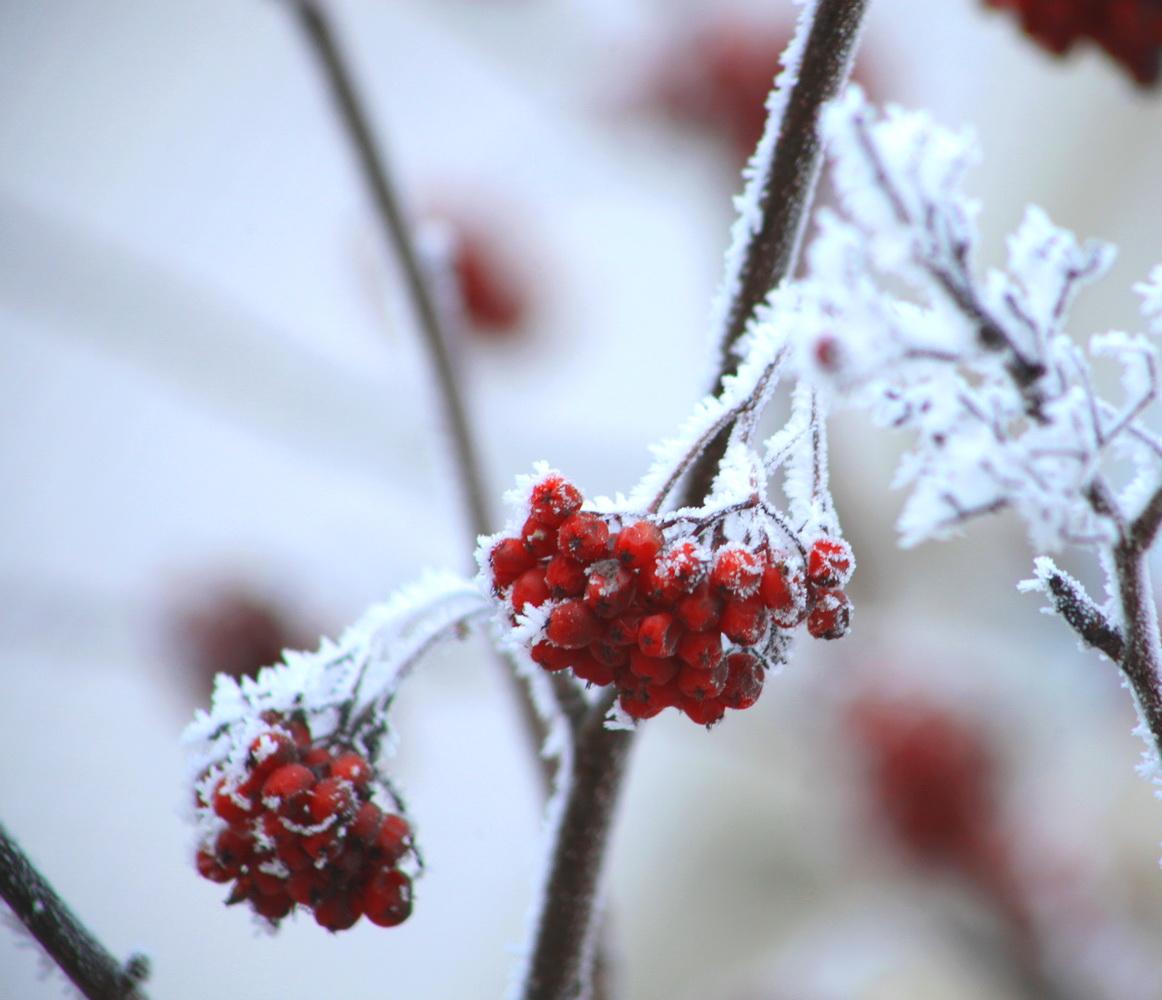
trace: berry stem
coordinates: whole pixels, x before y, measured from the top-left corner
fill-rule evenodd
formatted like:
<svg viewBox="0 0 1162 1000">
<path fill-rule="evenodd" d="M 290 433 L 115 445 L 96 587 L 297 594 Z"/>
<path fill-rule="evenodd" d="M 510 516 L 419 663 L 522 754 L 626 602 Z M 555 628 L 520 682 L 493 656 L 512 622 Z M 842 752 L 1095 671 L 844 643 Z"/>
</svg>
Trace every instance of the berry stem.
<svg viewBox="0 0 1162 1000">
<path fill-rule="evenodd" d="M 11 908 L 13 913 L 84 996 L 94 1000 L 145 1000 L 145 995 L 138 986 L 148 972 L 144 957 L 134 956 L 123 966 L 78 919 L 31 862 L 5 828 L 0 823 L 0 894 Z"/>
<path fill-rule="evenodd" d="M 299 0 L 292 7 L 311 49 L 317 59 L 345 133 L 356 156 L 364 180 L 371 195 L 383 237 L 402 268 L 435 379 L 453 447 L 456 467 L 473 537 L 490 533 L 494 524 L 482 478 L 481 465 L 460 388 L 458 376 L 447 347 L 447 335 L 419 259 L 379 141 L 322 4 L 314 0 Z M 548 795 L 552 787 L 554 764 L 540 753 L 548 735 L 548 724 L 543 720 L 512 662 L 501 656 L 512 697 L 517 706 L 528 741 L 538 765 L 543 792 Z M 563 701 L 558 686 L 553 687 L 561 710 L 568 718 L 570 703 Z"/>
<path fill-rule="evenodd" d="M 592 706 L 576 735 L 571 777 L 550 863 L 549 875 L 535 934 L 522 1000 L 589 1000 L 593 995 L 593 952 L 598 920 L 595 909 L 602 868 L 633 733 L 605 728 L 605 718 L 617 694 L 611 690 Z M 817 0 L 800 29 L 809 32 L 799 74 L 791 86 L 782 123 L 768 122 L 768 128 L 778 128 L 778 138 L 766 168 L 761 223 L 748 248 L 730 312 L 730 326 L 724 341 L 719 379 L 733 370 L 729 350 L 768 291 L 793 271 L 805 216 L 820 174 L 820 146 L 816 131 L 823 104 L 836 95 L 848 77 L 868 0 Z M 696 506 L 705 496 L 742 408 L 733 412 L 698 459 L 678 500 L 680 506 Z M 657 503 L 659 508 L 672 487 L 670 483 Z"/>
</svg>

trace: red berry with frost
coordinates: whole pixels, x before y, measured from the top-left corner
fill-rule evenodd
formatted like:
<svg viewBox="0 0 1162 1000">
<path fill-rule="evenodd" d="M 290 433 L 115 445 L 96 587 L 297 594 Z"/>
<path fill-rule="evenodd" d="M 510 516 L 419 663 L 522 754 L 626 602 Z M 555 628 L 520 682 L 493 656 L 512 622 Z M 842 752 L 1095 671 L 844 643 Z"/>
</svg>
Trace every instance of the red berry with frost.
<svg viewBox="0 0 1162 1000">
<path fill-rule="evenodd" d="M 358 803 L 352 783 L 340 778 L 330 777 L 321 781 L 311 790 L 309 799 L 311 815 L 315 823 L 323 823 L 334 818 L 341 822 L 354 816 Z"/>
<path fill-rule="evenodd" d="M 248 762 L 252 775 L 261 780 L 282 765 L 293 761 L 297 757 L 298 749 L 292 736 L 287 732 L 277 729 L 273 729 L 261 734 L 252 741 L 248 754 Z"/>
<path fill-rule="evenodd" d="M 807 565 L 807 578 L 810 585 L 816 588 L 831 589 L 843 586 L 850 578 L 854 563 L 850 547 L 845 541 L 826 537 L 815 540 L 809 551 Z"/>
<path fill-rule="evenodd" d="M 195 860 L 198 873 L 202 877 L 216 883 L 225 883 L 231 881 L 235 875 L 223 865 L 215 853 L 203 848 L 197 852 Z"/>
<path fill-rule="evenodd" d="M 253 801 L 240 793 L 240 789 L 232 785 L 227 778 L 223 778 L 218 784 L 214 794 L 214 811 L 220 818 L 233 825 L 239 824 L 244 822 L 253 815 L 255 807 Z"/>
<path fill-rule="evenodd" d="M 373 771 L 369 762 L 360 754 L 354 751 L 346 751 L 337 756 L 331 766 L 331 777 L 349 781 L 356 790 L 365 790 L 373 777 Z"/>
<path fill-rule="evenodd" d="M 363 890 L 361 903 L 365 914 L 370 922 L 382 927 L 391 927 L 399 925 L 410 916 L 412 909 L 412 883 L 407 875 L 393 868 L 382 868 L 374 873 Z"/>
<path fill-rule="evenodd" d="M 626 611 L 632 602 L 635 594 L 635 580 L 633 574 L 622 566 L 617 560 L 609 559 L 593 564 L 590 568 L 585 596 L 586 602 L 598 617 L 605 619 L 616 617 Z"/>
<path fill-rule="evenodd" d="M 411 841 L 411 827 L 403 817 L 396 814 L 389 813 L 384 816 L 374 844 L 375 849 L 379 851 L 387 862 L 393 864 L 402 858 L 409 848 Z"/>
<path fill-rule="evenodd" d="M 710 574 L 710 586 L 723 596 L 741 598 L 749 597 L 757 591 L 762 577 L 763 565 L 759 557 L 743 547 L 729 547 L 719 551 Z"/>
<path fill-rule="evenodd" d="M 700 670 L 711 670 L 724 660 L 720 633 L 688 633 L 682 636 L 677 651 L 678 658 L 691 667 Z"/>
<path fill-rule="evenodd" d="M 521 529 L 521 539 L 526 549 L 534 558 L 538 560 L 550 557 L 557 551 L 557 529 L 541 522 L 534 517 L 529 517 Z"/>
<path fill-rule="evenodd" d="M 236 874 L 252 860 L 254 852 L 254 843 L 251 837 L 233 828 L 229 828 L 220 832 L 215 840 L 214 853 L 221 865 L 227 870 Z"/>
<path fill-rule="evenodd" d="M 532 489 L 529 502 L 530 513 L 536 520 L 553 527 L 558 527 L 569 517 L 579 511 L 582 505 L 583 499 L 579 490 L 559 475 L 551 475 L 538 482 Z"/>
<path fill-rule="evenodd" d="M 664 544 L 662 532 L 654 523 L 642 520 L 629 525 L 618 534 L 614 544 L 614 553 L 617 559 L 630 570 L 642 570 L 655 561 Z"/>
<path fill-rule="evenodd" d="M 707 567 L 701 551 L 695 543 L 690 541 L 684 541 L 676 544 L 659 556 L 654 572 L 655 577 L 663 587 L 666 595 L 673 595 L 672 600 L 682 595 L 691 594 L 707 577 Z"/>
<path fill-rule="evenodd" d="M 840 590 L 826 590 L 817 592 L 814 596 L 814 604 L 807 617 L 807 630 L 813 637 L 823 639 L 841 639 L 848 631 L 850 626 L 851 604 L 845 593 Z"/>
<path fill-rule="evenodd" d="M 551 597 L 555 599 L 581 596 L 585 591 L 587 583 L 587 575 L 583 564 L 565 555 L 558 554 L 549 561 L 545 569 L 545 581 Z"/>
<path fill-rule="evenodd" d="M 301 764 L 288 764 L 274 771 L 267 779 L 262 788 L 262 799 L 264 803 L 285 801 L 312 788 L 316 781 L 315 776 L 309 768 Z"/>
<path fill-rule="evenodd" d="M 560 553 L 586 565 L 608 556 L 610 536 L 608 525 L 599 515 L 589 512 L 580 512 L 573 515 L 561 524 L 558 534 L 558 549 Z"/>
<path fill-rule="evenodd" d="M 647 719 L 655 716 L 668 707 L 672 707 L 675 703 L 674 697 L 666 688 L 650 686 L 643 688 L 639 691 L 623 691 L 619 697 L 619 704 L 625 713 L 635 719 Z"/>
<path fill-rule="evenodd" d="M 551 610 L 544 633 L 553 644 L 566 649 L 578 649 L 586 646 L 600 636 L 602 630 L 598 619 L 582 600 L 573 599 L 562 602 Z"/>
<path fill-rule="evenodd" d="M 753 645 L 759 642 L 766 632 L 768 620 L 768 612 L 757 594 L 743 599 L 736 598 L 730 599 L 725 602 L 719 621 L 719 628 L 728 639 L 741 645 Z"/>
<path fill-rule="evenodd" d="M 295 902 L 303 906 L 314 907 L 321 897 L 325 884 L 325 877 L 316 869 L 312 868 L 306 870 L 296 871 L 287 879 L 286 888 L 287 895 Z"/>
<path fill-rule="evenodd" d="M 536 560 L 519 538 L 505 538 L 495 545 L 490 554 L 493 583 L 496 588 L 504 588 L 510 585 L 522 574 L 533 567 Z"/>
<path fill-rule="evenodd" d="M 751 707 L 761 695 L 764 678 L 763 666 L 760 660 L 751 653 L 734 653 L 727 658 L 728 677 L 721 698 L 722 704 L 732 709 L 741 710 Z"/>
<path fill-rule="evenodd" d="M 625 645 L 621 645 L 610 642 L 607 638 L 603 637 L 590 644 L 588 648 L 588 653 L 601 663 L 611 667 L 617 667 L 625 665 L 629 658 L 629 648 Z M 573 672 L 577 672 L 576 667 Z"/>
<path fill-rule="evenodd" d="M 519 614 L 527 607 L 538 607 L 550 598 L 550 593 L 545 574 L 540 568 L 534 568 L 525 572 L 515 581 L 511 594 L 511 603 L 514 613 Z"/>
<path fill-rule="evenodd" d="M 697 632 L 706 631 L 716 626 L 722 609 L 722 601 L 712 594 L 708 583 L 702 583 L 694 592 L 678 601 L 676 611 L 678 618 L 686 628 Z"/>
<path fill-rule="evenodd" d="M 674 655 L 681 636 L 681 628 L 672 614 L 660 612 L 642 618 L 638 633 L 638 649 L 647 656 L 662 658 Z"/>
<path fill-rule="evenodd" d="M 323 745 L 308 749 L 302 756 L 301 763 L 312 771 L 318 776 L 324 776 L 329 773 L 332 762 L 331 750 Z"/>
<path fill-rule="evenodd" d="M 351 824 L 349 832 L 350 837 L 365 845 L 371 845 L 377 836 L 382 823 L 384 814 L 378 806 L 370 802 L 361 803 Z"/>
</svg>

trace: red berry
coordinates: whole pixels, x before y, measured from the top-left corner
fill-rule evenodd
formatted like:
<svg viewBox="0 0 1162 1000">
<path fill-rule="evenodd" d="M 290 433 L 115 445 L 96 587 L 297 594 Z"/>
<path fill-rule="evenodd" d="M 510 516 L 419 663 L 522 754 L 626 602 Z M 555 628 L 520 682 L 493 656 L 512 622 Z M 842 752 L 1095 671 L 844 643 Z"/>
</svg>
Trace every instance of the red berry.
<svg viewBox="0 0 1162 1000">
<path fill-rule="evenodd" d="M 818 591 L 814 596 L 814 604 L 807 618 L 807 630 L 813 637 L 824 639 L 837 639 L 845 636 L 850 626 L 851 604 L 845 593 L 840 590 Z"/>
<path fill-rule="evenodd" d="M 721 721 L 725 713 L 726 706 L 721 698 L 684 698 L 681 703 L 681 709 L 692 721 L 700 725 L 710 727 Z"/>
<path fill-rule="evenodd" d="M 326 883 L 325 878 L 317 869 L 310 869 L 294 872 L 288 879 L 286 885 L 286 892 L 293 901 L 301 905 L 313 907 L 320 898 Z"/>
<path fill-rule="evenodd" d="M 546 642 L 534 644 L 530 651 L 530 657 L 547 671 L 554 672 L 569 668 L 578 655 L 575 651 L 558 647 Z"/>
<path fill-rule="evenodd" d="M 533 567 L 535 559 L 519 538 L 505 538 L 495 545 L 490 555 L 490 561 L 493 573 L 493 583 L 496 588 L 503 588 L 509 586 L 522 574 Z"/>
<path fill-rule="evenodd" d="M 373 874 L 362 892 L 362 905 L 367 918 L 378 926 L 387 927 L 397 926 L 409 917 L 412 909 L 412 884 L 407 875 L 393 868 L 382 868 Z"/>
<path fill-rule="evenodd" d="M 496 335 L 509 332 L 520 323 L 527 308 L 526 297 L 517 276 L 506 263 L 500 250 L 487 234 L 470 226 L 452 224 L 455 228 L 455 246 L 453 264 L 463 309 L 473 328 Z"/>
<path fill-rule="evenodd" d="M 218 861 L 225 870 L 236 874 L 253 859 L 254 851 L 254 842 L 251 837 L 232 828 L 221 831 L 215 841 L 214 854 Z"/>
<path fill-rule="evenodd" d="M 552 556 L 557 550 L 557 529 L 539 521 L 534 517 L 529 517 L 522 528 L 521 535 L 524 546 L 535 559 L 543 559 Z"/>
<path fill-rule="evenodd" d="M 679 642 L 677 652 L 678 658 L 693 668 L 704 671 L 711 670 L 724 660 L 720 633 L 691 633 L 684 634 Z"/>
<path fill-rule="evenodd" d="M 610 623 L 605 634 L 605 640 L 616 645 L 627 646 L 636 645 L 643 616 L 632 612 L 621 616 Z"/>
<path fill-rule="evenodd" d="M 223 866 L 215 853 L 203 848 L 197 852 L 195 860 L 198 873 L 202 877 L 216 883 L 223 883 L 228 882 L 234 877 L 233 873 Z"/>
<path fill-rule="evenodd" d="M 377 836 L 383 820 L 383 812 L 378 806 L 370 802 L 365 802 L 360 806 L 350 827 L 349 836 L 366 845 L 372 844 Z"/>
<path fill-rule="evenodd" d="M 675 600 L 682 595 L 691 594 L 707 576 L 707 567 L 701 551 L 697 545 L 690 541 L 681 541 L 665 551 L 659 558 L 652 574 L 663 590 L 663 599 Z"/>
<path fill-rule="evenodd" d="M 725 660 L 720 658 L 712 669 L 699 669 L 689 665 L 683 666 L 677 680 L 679 690 L 686 699 L 703 700 L 717 698 L 723 693 L 728 677 L 728 669 Z"/>
<path fill-rule="evenodd" d="M 293 907 L 295 902 L 283 891 L 276 894 L 260 894 L 251 898 L 251 906 L 256 913 L 268 920 L 275 922 L 287 916 Z"/>
<path fill-rule="evenodd" d="M 540 568 L 534 568 L 525 572 L 515 581 L 511 594 L 511 602 L 514 613 L 520 614 L 526 606 L 538 607 L 549 599 L 550 593 L 545 574 Z"/>
<path fill-rule="evenodd" d="M 253 815 L 255 810 L 254 802 L 240 793 L 240 789 L 230 784 L 226 777 L 219 781 L 214 794 L 214 812 L 221 818 L 231 825 L 241 824 Z"/>
<path fill-rule="evenodd" d="M 385 815 L 377 835 L 374 846 L 388 863 L 394 864 L 405 855 L 411 844 L 411 827 L 403 817 L 396 814 L 389 813 Z"/>
<path fill-rule="evenodd" d="M 850 547 L 847 543 L 841 540 L 824 537 L 816 540 L 811 547 L 808 554 L 807 571 L 808 582 L 814 587 L 824 589 L 833 589 L 845 585 L 850 578 L 854 563 Z"/>
<path fill-rule="evenodd" d="M 316 781 L 315 776 L 309 768 L 301 764 L 288 764 L 279 768 L 268 777 L 262 788 L 262 800 L 266 804 L 290 800 L 295 796 L 312 788 Z"/>
<path fill-rule="evenodd" d="M 660 658 L 647 655 L 639 650 L 633 649 L 630 653 L 629 665 L 633 674 L 654 686 L 663 686 L 670 683 L 677 675 L 681 666 L 679 661 L 671 657 Z"/>
<path fill-rule="evenodd" d="M 661 612 L 642 617 L 638 634 L 638 647 L 646 656 L 662 658 L 674 655 L 681 635 L 681 628 L 672 614 Z"/>
<path fill-rule="evenodd" d="M 603 661 L 596 656 L 585 653 L 575 654 L 576 658 L 572 666 L 574 674 L 580 679 L 596 686 L 603 687 L 614 682 L 616 666 Z M 621 648 L 624 655 L 623 663 L 628 662 L 629 657 L 627 651 L 620 647 L 613 648 Z M 590 649 L 596 651 L 596 644 Z"/>
<path fill-rule="evenodd" d="M 655 716 L 666 708 L 671 707 L 675 704 L 674 698 L 667 688 L 651 686 L 634 692 L 623 691 L 619 697 L 619 703 L 622 709 L 631 717 L 637 719 L 647 719 Z"/>
<path fill-rule="evenodd" d="M 601 663 L 611 668 L 625 665 L 629 658 L 629 650 L 628 646 L 612 643 L 607 638 L 603 637 L 590 644 L 588 648 L 588 653 Z M 574 672 L 577 673 L 577 668 L 574 664 Z"/>
<path fill-rule="evenodd" d="M 679 600 L 676 606 L 677 616 L 684 626 L 693 631 L 707 631 L 717 624 L 722 606 L 721 600 L 711 594 L 709 583 L 703 583 L 691 594 Z"/>
<path fill-rule="evenodd" d="M 615 617 L 626 611 L 634 598 L 635 582 L 633 574 L 622 566 L 617 560 L 610 559 L 595 563 L 590 568 L 585 596 L 586 602 L 598 617 L 606 619 Z"/>
<path fill-rule="evenodd" d="M 640 571 L 652 563 L 660 552 L 664 544 L 662 532 L 656 525 L 648 521 L 638 521 L 622 529 L 614 542 L 614 554 L 627 569 Z"/>
<path fill-rule="evenodd" d="M 545 570 L 545 581 L 551 596 L 555 599 L 580 596 L 585 592 L 587 581 L 585 565 L 567 556 L 558 554 L 549 561 Z"/>
<path fill-rule="evenodd" d="M 311 790 L 309 799 L 311 816 L 316 823 L 323 823 L 335 817 L 341 821 L 353 817 L 357 807 L 357 800 L 352 783 L 340 778 L 330 777 L 321 781 Z"/>
<path fill-rule="evenodd" d="M 755 593 L 759 586 L 763 570 L 763 566 L 758 556 L 743 547 L 730 547 L 719 551 L 710 574 L 710 585 L 718 592 L 728 597 L 745 598 Z"/>
<path fill-rule="evenodd" d="M 738 710 L 749 708 L 756 702 L 761 694 L 764 678 L 762 663 L 757 657 L 749 653 L 735 653 L 727 658 L 728 677 L 720 700 L 727 707 Z"/>
<path fill-rule="evenodd" d="M 719 622 L 720 629 L 730 640 L 741 645 L 753 645 L 760 641 L 767 628 L 768 613 L 758 595 L 742 599 L 733 598 L 726 601 Z"/>
<path fill-rule="evenodd" d="M 558 548 L 561 553 L 586 565 L 604 557 L 608 554 L 610 534 L 608 526 L 602 518 L 596 514 L 588 512 L 581 512 L 571 516 L 561 524 L 558 534 Z"/>
<path fill-rule="evenodd" d="M 358 790 L 366 789 L 373 776 L 373 770 L 368 761 L 360 754 L 354 751 L 346 751 L 337 756 L 331 766 L 331 777 L 347 780 Z"/>
<path fill-rule="evenodd" d="M 297 748 L 294 740 L 289 733 L 281 730 L 273 729 L 261 734 L 253 740 L 249 748 L 248 761 L 252 774 L 259 777 L 260 781 L 280 766 L 293 761 L 297 755 Z"/>
<path fill-rule="evenodd" d="M 581 509 L 582 496 L 577 488 L 558 475 L 550 475 L 535 485 L 532 490 L 529 503 L 531 515 L 539 521 L 553 527 L 559 526 L 569 517 Z"/>
<path fill-rule="evenodd" d="M 585 646 L 600 636 L 601 628 L 598 619 L 582 600 L 573 599 L 565 601 L 553 608 L 549 616 L 545 631 L 546 636 L 553 644 L 566 649 L 577 649 Z"/>
<path fill-rule="evenodd" d="M 358 921 L 361 915 L 361 902 L 355 900 L 345 893 L 336 893 L 320 900 L 314 910 L 315 919 L 319 925 L 332 932 L 349 929 Z"/>
</svg>

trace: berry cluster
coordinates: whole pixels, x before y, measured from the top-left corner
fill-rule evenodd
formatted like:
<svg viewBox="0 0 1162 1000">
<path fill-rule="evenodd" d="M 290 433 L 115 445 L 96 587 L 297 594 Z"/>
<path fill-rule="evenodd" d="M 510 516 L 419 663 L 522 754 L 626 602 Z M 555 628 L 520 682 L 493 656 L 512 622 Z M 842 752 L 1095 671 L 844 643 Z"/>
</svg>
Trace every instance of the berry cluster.
<svg viewBox="0 0 1162 1000">
<path fill-rule="evenodd" d="M 217 819 L 208 825 L 212 832 L 195 857 L 200 875 L 217 883 L 234 882 L 227 904 L 248 901 L 255 912 L 275 925 L 298 904 L 312 910 L 317 923 L 331 931 L 348 929 L 363 915 L 379 926 L 396 926 L 411 913 L 412 880 L 400 865 L 416 860 L 409 825 L 402 816 L 383 810 L 372 801 L 373 769 L 364 755 L 341 743 L 313 743 L 305 718 L 266 713 L 261 720 L 269 727 L 251 741 L 241 775 L 217 774 L 201 782 L 197 807 Z"/>
<path fill-rule="evenodd" d="M 1148 85 L 1157 83 L 1162 67 L 1162 3 L 1158 0 L 984 0 L 989 7 L 1014 10 L 1020 18 L 1023 30 L 1043 47 L 1056 54 L 1063 54 L 1079 41 L 1090 38 L 1124 67 L 1139 84 Z"/>
<path fill-rule="evenodd" d="M 575 486 L 552 473 L 539 481 L 531 491 L 526 519 L 518 535 L 500 539 L 488 553 L 492 587 L 514 617 L 531 608 L 544 608 L 544 626 L 531 647 L 531 658 L 547 671 L 571 669 L 578 678 L 599 686 L 616 685 L 622 710 L 635 719 L 649 718 L 673 706 L 699 724 L 713 725 L 730 709 L 747 709 L 759 699 L 768 662 L 779 659 L 787 631 L 805 622 L 810 635 L 828 639 L 841 637 L 848 629 L 851 605 L 842 589 L 854 568 L 850 548 L 838 539 L 820 537 L 800 556 L 775 550 L 764 532 L 756 545 L 724 541 L 721 518 L 695 523 L 654 518 L 633 518 L 582 511 L 582 496 Z"/>
</svg>

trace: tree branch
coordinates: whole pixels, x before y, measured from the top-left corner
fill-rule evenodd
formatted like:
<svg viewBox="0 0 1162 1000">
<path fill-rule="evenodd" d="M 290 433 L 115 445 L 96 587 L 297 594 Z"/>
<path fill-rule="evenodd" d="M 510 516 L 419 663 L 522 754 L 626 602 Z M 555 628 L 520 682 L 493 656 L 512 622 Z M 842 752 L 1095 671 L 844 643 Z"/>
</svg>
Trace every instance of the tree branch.
<svg viewBox="0 0 1162 1000">
<path fill-rule="evenodd" d="M 1121 633 L 1107 618 L 1078 583 L 1065 574 L 1058 572 L 1048 577 L 1045 582 L 1056 610 L 1074 630 L 1084 642 L 1103 653 L 1115 663 L 1120 663 L 1125 649 L 1125 644 Z"/>
<path fill-rule="evenodd" d="M 591 995 L 593 939 L 597 922 L 594 906 L 620 785 L 634 733 L 606 729 L 603 722 L 617 695 L 611 690 L 592 706 L 575 742 L 573 771 L 556 840 L 522 1000 L 587 1000 Z M 731 348 L 770 289 L 792 273 L 799 248 L 804 219 L 818 181 L 821 153 L 817 131 L 822 105 L 837 94 L 847 78 L 868 0 L 817 0 L 810 25 L 800 71 L 791 88 L 782 122 L 767 122 L 779 135 L 764 173 L 761 224 L 747 248 L 723 343 L 718 380 L 734 369 Z M 692 469 L 677 505 L 696 506 L 706 495 L 734 424 L 725 425 Z"/>
<path fill-rule="evenodd" d="M 758 308 L 772 289 L 794 273 L 807 215 L 818 181 L 822 164 L 822 145 L 818 128 L 823 106 L 838 95 L 848 78 L 869 0 L 816 0 L 797 79 L 793 82 L 780 121 L 768 121 L 767 129 L 778 135 L 767 164 L 761 166 L 760 225 L 749 237 L 737 275 L 727 277 L 736 287 L 721 334 L 718 381 L 736 368 L 732 352 Z M 729 440 L 729 427 L 718 434 L 695 463 L 688 477 L 687 494 L 696 501 L 707 495 Z"/>
<path fill-rule="evenodd" d="M 1114 548 L 1116 578 L 1122 609 L 1125 646 L 1120 662 L 1120 667 L 1133 693 L 1141 717 L 1150 734 L 1156 763 L 1162 764 L 1162 676 L 1157 617 L 1147 565 L 1147 554 L 1128 539 Z"/>
<path fill-rule="evenodd" d="M 422 337 L 437 384 L 439 399 L 444 409 L 473 538 L 492 532 L 494 526 L 481 473 L 481 467 L 454 365 L 447 348 L 447 335 L 414 247 L 411 232 L 401 208 L 382 149 L 322 5 L 315 0 L 300 0 L 292 5 L 299 24 L 323 72 L 337 112 L 374 204 L 379 225 L 389 251 L 402 266 Z M 511 694 L 537 761 L 543 792 L 550 793 L 554 766 L 540 753 L 549 731 L 511 661 L 502 658 Z M 577 717 L 559 684 L 552 687 L 561 710 L 574 726 Z"/>
<path fill-rule="evenodd" d="M 15 915 L 80 991 L 91 1000 L 147 1000 L 139 985 L 148 976 L 148 961 L 142 955 L 134 955 L 123 965 L 83 926 L 0 823 L 0 895 L 8 904 Z"/>
</svg>

